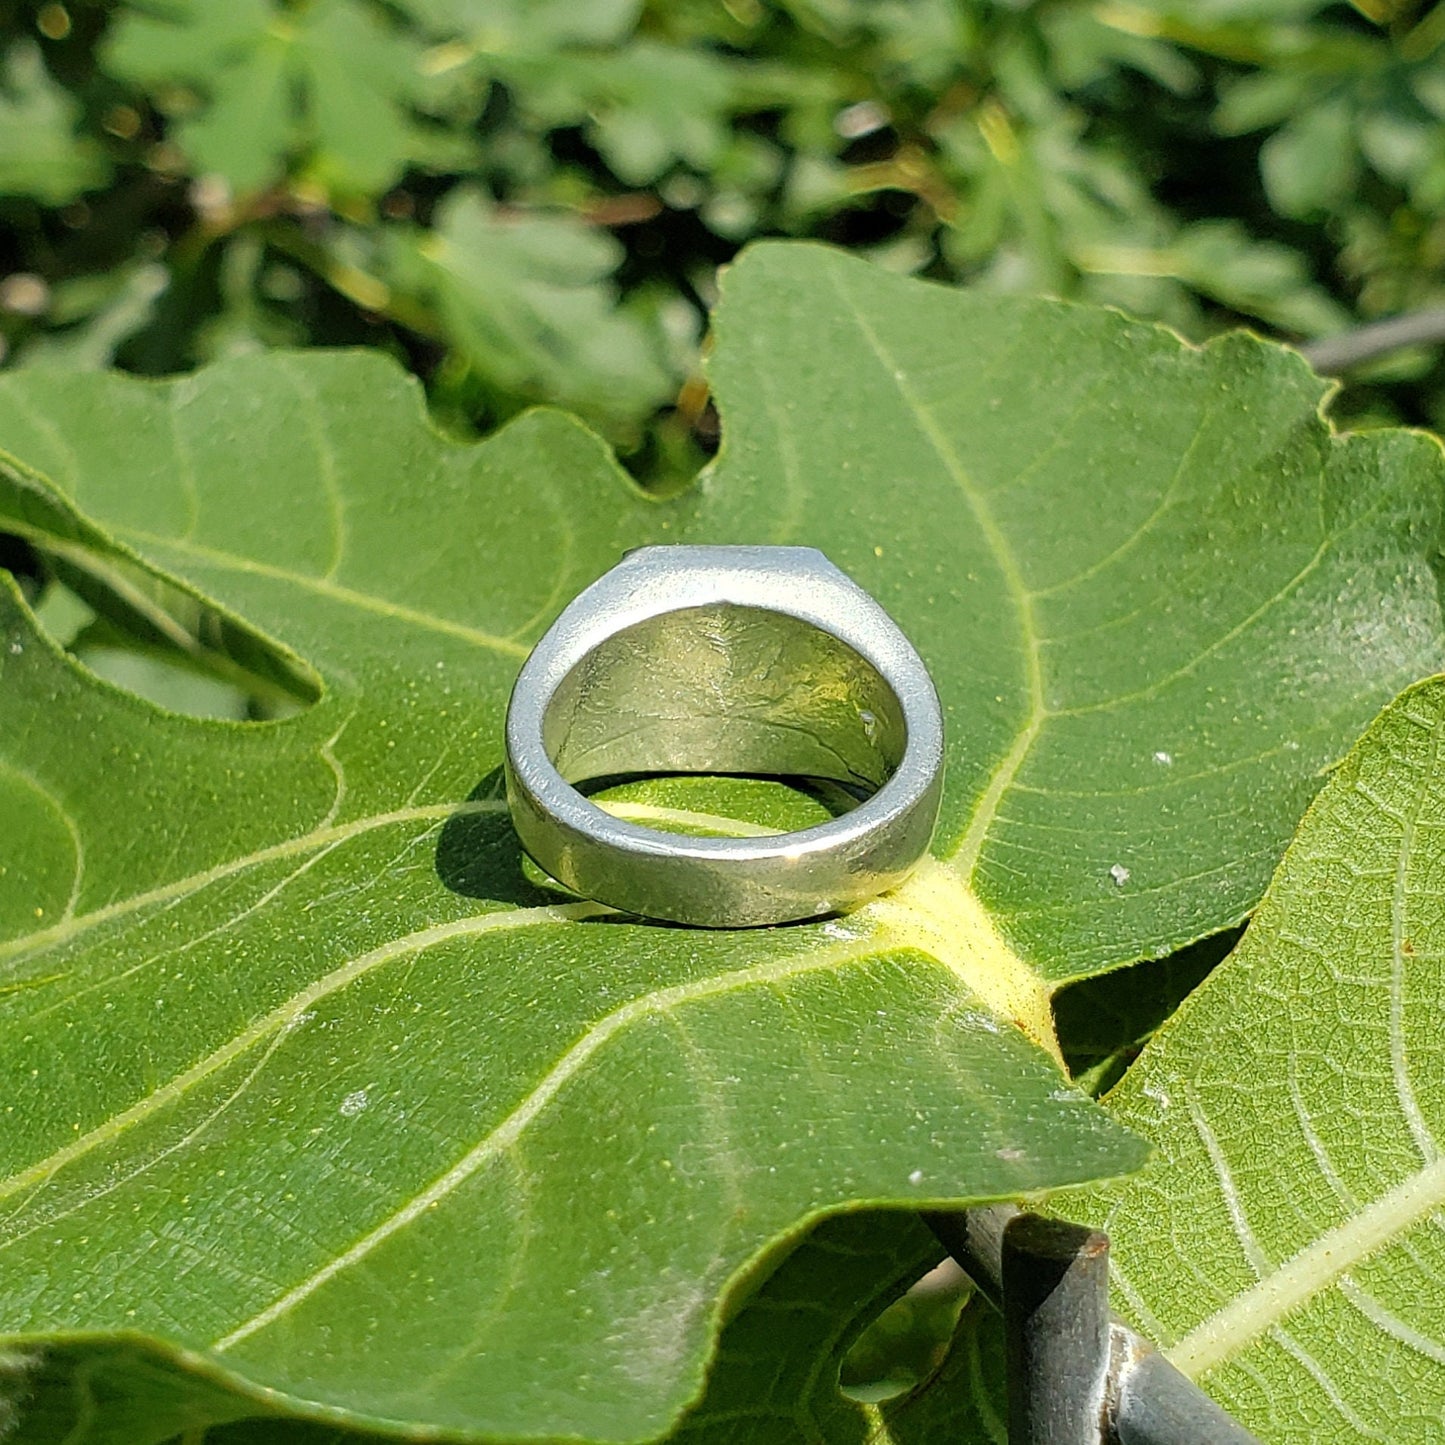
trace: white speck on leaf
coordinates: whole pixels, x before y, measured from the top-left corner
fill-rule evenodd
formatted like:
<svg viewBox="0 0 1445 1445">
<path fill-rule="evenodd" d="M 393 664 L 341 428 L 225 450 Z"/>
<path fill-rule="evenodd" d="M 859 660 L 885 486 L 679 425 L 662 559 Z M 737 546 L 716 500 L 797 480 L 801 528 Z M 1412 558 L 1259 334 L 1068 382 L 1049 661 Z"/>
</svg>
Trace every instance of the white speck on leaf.
<svg viewBox="0 0 1445 1445">
<path fill-rule="evenodd" d="M 916 1186 L 922 1183 L 924 1175 L 922 1170 L 916 1169 L 909 1174 L 908 1179 L 909 1184 Z"/>
<path fill-rule="evenodd" d="M 1160 750 L 1154 752 L 1153 757 L 1155 761 L 1161 765 L 1167 766 L 1172 765 L 1173 759 L 1171 754 L 1166 751 Z"/>
<path fill-rule="evenodd" d="M 1143 1094 L 1155 1102 L 1161 1110 L 1167 1109 L 1171 1102 L 1169 1093 L 1161 1085 L 1151 1082 L 1145 1084 L 1142 1089 Z"/>
<path fill-rule="evenodd" d="M 367 1090 L 361 1089 L 348 1094 L 343 1100 L 338 1111 L 345 1117 L 353 1117 L 360 1114 L 367 1108 L 369 1101 Z"/>
<path fill-rule="evenodd" d="M 1004 1162 L 1016 1162 L 1024 1158 L 1025 1152 L 1022 1148 L 1014 1147 L 1002 1147 L 995 1151 L 997 1158 Z"/>
<path fill-rule="evenodd" d="M 1120 864 L 1115 864 L 1110 868 L 1109 873 L 1116 886 L 1122 887 L 1129 879 L 1131 874 L 1128 868 Z"/>
</svg>

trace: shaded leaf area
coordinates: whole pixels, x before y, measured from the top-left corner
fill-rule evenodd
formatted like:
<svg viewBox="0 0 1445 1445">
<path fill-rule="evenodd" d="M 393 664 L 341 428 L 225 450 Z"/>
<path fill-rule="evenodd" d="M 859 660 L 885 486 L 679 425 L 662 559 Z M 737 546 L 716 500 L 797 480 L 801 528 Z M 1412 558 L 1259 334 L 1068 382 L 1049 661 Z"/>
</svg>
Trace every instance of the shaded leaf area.
<svg viewBox="0 0 1445 1445">
<path fill-rule="evenodd" d="M 0 1327 L 43 1365 L 77 1335 L 155 1339 L 242 1381 L 245 1411 L 193 1392 L 193 1409 L 245 1414 L 259 1389 L 278 1408 L 477 1436 L 640 1439 L 665 1432 L 695 1399 L 721 1322 L 760 1256 L 819 1216 L 864 1205 L 959 1204 L 1118 1175 L 1138 1166 L 1144 1150 L 1058 1071 L 1048 996 L 1053 983 L 1221 928 L 1254 902 L 1264 859 L 1304 805 L 1319 770 L 1401 678 L 1439 655 L 1434 548 L 1439 451 L 1422 437 L 1330 438 L 1298 358 L 1247 338 L 1199 352 L 1111 313 L 961 296 L 873 272 L 821 250 L 762 248 L 737 266 L 719 320 L 717 375 L 728 441 L 692 494 L 649 502 L 622 478 L 603 446 L 574 421 L 534 412 L 477 447 L 448 442 L 429 429 L 414 384 L 360 354 L 253 357 L 167 384 L 15 373 L 0 388 L 0 517 L 45 558 L 114 580 L 92 603 L 128 623 L 136 580 L 216 620 L 216 648 L 315 700 L 284 720 L 203 722 L 164 711 L 97 681 L 40 632 L 15 588 L 5 589 L 0 809 L 16 830 L 0 877 L 0 1096 L 25 1100 L 0 1128 Z M 629 546 L 655 540 L 805 541 L 821 546 L 895 612 L 932 667 L 952 729 L 941 851 L 903 889 L 845 918 L 739 934 L 610 919 L 527 876 L 495 784 L 502 714 L 517 664 L 562 604 Z M 633 791 L 608 804 L 706 830 L 761 802 L 748 784 Z M 93 1441 L 133 1444 L 128 1415 L 87 1422 Z M 1049 593 L 1089 630 L 1069 638 Z"/>
<path fill-rule="evenodd" d="M 706 1394 L 668 1441 L 698 1445 L 737 1441 L 752 1445 L 791 1445 L 803 1439 L 833 1445 L 1006 1445 L 1002 1326 L 997 1311 L 976 1296 L 947 1312 L 958 1321 L 931 1342 L 939 1355 L 913 1388 L 888 1390 L 877 1403 L 859 1402 L 838 1391 L 866 1322 L 876 1331 L 881 1305 L 915 1282 L 942 1254 L 936 1239 L 914 1216 L 868 1215 L 834 1220 L 816 1229 L 742 1308 L 720 1337 L 718 1359 Z M 920 1333 L 941 1324 L 937 1318 L 918 1322 Z"/>
<path fill-rule="evenodd" d="M 1445 759 L 1445 683 L 1435 679 L 1406 692 L 1372 727 L 1310 810 L 1240 947 L 1166 1024 L 1106 1102 L 1112 1113 L 1156 1142 L 1157 1158 L 1131 1185 L 1064 1192 L 1057 1208 L 1107 1227 L 1113 1240 L 1113 1279 L 1118 1307 L 1265 1441 L 1436 1441 L 1445 1404 L 1445 1312 L 1439 1283 L 1445 1271 L 1445 1039 L 1439 1027 L 1445 953 L 1441 900 L 1445 887 Z"/>
<path fill-rule="evenodd" d="M 143 1337 L 80 1337 L 49 1342 L 44 1350 L 10 1348 L 0 1354 L 0 1422 L 17 1440 L 113 1441 L 149 1445 L 175 1438 L 189 1445 L 215 1421 L 255 1415 L 268 1408 L 264 1400 L 244 1397 L 235 1384 L 194 1356 L 168 1350 Z M 283 1433 L 290 1422 L 268 1417 L 265 1428 Z"/>
<path fill-rule="evenodd" d="M 946 1360 L 926 1387 L 881 1406 L 883 1427 L 875 1438 L 876 1445 L 1007 1445 L 1006 1365 L 1002 1316 L 977 1295 L 965 1305 L 955 1330 Z"/>
<path fill-rule="evenodd" d="M 840 1386 L 847 1397 L 867 1403 L 893 1400 L 932 1380 L 947 1355 L 949 1343 L 961 1313 L 974 1291 L 972 1282 L 951 1258 L 946 1258 L 914 1282 L 902 1297 L 890 1303 L 863 1331 L 846 1352 L 839 1374 Z"/>
<path fill-rule="evenodd" d="M 877 1430 L 877 1410 L 845 1396 L 838 1385 L 846 1353 L 872 1319 L 940 1259 L 943 1249 L 915 1215 L 877 1214 L 835 1219 L 813 1231 L 739 1311 L 723 1332 L 706 1393 L 668 1440 L 691 1445 L 718 1445 L 743 1440 L 753 1445 L 781 1445 L 800 1440 L 826 1440 L 831 1445 L 867 1445 Z"/>
<path fill-rule="evenodd" d="M 1053 1000 L 1055 1025 L 1066 1066 L 1077 1083 L 1096 1096 L 1112 1088 L 1151 1035 L 1230 952 L 1241 935 L 1241 930 L 1230 930 L 1190 945 L 1160 960 L 1151 960 L 1073 983 L 1056 992 Z"/>
</svg>

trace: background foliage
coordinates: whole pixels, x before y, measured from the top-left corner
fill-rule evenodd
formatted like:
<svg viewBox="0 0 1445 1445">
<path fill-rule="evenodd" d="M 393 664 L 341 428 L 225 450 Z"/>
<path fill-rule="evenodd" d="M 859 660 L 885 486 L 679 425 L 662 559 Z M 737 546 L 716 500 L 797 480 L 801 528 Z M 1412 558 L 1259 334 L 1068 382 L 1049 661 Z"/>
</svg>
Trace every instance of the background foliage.
<svg viewBox="0 0 1445 1445">
<path fill-rule="evenodd" d="M 486 427 L 537 399 L 561 402 L 606 429 L 639 474 L 661 482 L 683 477 L 716 440 L 696 355 L 718 265 L 755 235 L 815 236 L 862 251 L 893 268 L 939 279 L 1106 301 L 1201 337 L 1242 322 L 1290 339 L 1312 338 L 1441 297 L 1445 267 L 1445 9 L 1287 0 L 279 0 L 9 3 L 0 89 L 0 328 L 11 365 L 47 360 L 160 374 L 260 346 L 364 343 L 387 348 L 427 381 L 435 405 L 459 427 Z M 1417 351 L 1378 365 L 1344 401 L 1349 416 L 1439 424 L 1445 415 L 1445 370 Z"/>
<path fill-rule="evenodd" d="M 567 406 L 604 432 L 638 478 L 664 492 L 680 487 L 717 444 L 718 424 L 699 362 L 719 268 L 755 236 L 816 237 L 850 248 L 895 271 L 981 288 L 1107 302 L 1202 339 L 1239 324 L 1305 342 L 1445 300 L 1445 6 L 1306 0 L 273 0 L 0 1 L 0 342 L 5 366 L 111 367 L 157 376 L 277 346 L 365 345 L 386 351 L 423 379 L 438 417 L 459 433 L 485 432 L 538 400 Z M 789 1354 L 776 1391 L 839 1439 L 927 1440 L 958 1429 L 963 1401 L 979 1439 L 997 1435 L 996 1403 L 977 1387 L 998 1344 L 977 1308 L 965 1310 L 949 1362 L 933 1376 L 963 1297 L 955 1282 L 903 1301 L 843 1360 L 881 1301 L 932 1262 L 932 1241 L 867 1214 L 816 1234 L 729 1328 L 710 1388 L 679 1438 L 726 1438 L 793 1295 L 813 1310 L 831 1287 L 827 1335 Z M 48 558 L 67 583 L 46 592 L 45 623 L 98 671 L 191 713 L 282 717 L 306 702 L 291 677 L 225 676 L 221 647 L 188 675 L 153 666 L 167 639 L 88 613 L 83 579 Z M 1150 1032 L 1232 944 L 1232 937 L 1060 993 L 1054 1005 L 1070 1067 L 1095 1092 L 1115 1082 Z M 1445 367 L 1421 348 L 1355 371 L 1333 414 L 1355 427 L 1397 421 L 1445 427 Z M 57 1434 L 69 1429 L 74 1369 L 54 1352 Z M 932 1376 L 936 1388 L 894 1409 L 888 1395 Z M 235 1442 L 278 1438 L 279 1425 L 236 1425 Z M 43 570 L 1 536 L 0 564 Z M 101 1398 L 111 1363 L 91 1357 L 85 1369 Z M 32 1421 L 43 1416 L 49 1386 L 33 1377 Z M 132 1381 L 149 1367 L 125 1357 L 113 1373 Z M 840 1364 L 852 1404 L 831 1388 Z"/>
</svg>

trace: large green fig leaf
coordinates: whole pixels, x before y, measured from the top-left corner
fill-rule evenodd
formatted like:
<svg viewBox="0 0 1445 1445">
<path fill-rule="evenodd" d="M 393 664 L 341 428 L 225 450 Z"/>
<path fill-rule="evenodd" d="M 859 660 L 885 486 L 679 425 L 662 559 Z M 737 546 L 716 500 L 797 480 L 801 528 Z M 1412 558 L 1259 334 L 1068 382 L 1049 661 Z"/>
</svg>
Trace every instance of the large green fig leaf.
<svg viewBox="0 0 1445 1445">
<path fill-rule="evenodd" d="M 1434 679 L 1407 692 L 1382 715 L 1314 803 L 1240 946 L 1168 1022 L 1107 1101 L 1113 1115 L 1156 1141 L 1159 1154 L 1128 1186 L 1065 1192 L 1058 1206 L 1110 1230 L 1117 1304 L 1266 1442 L 1437 1442 L 1445 1413 L 1445 1029 L 1445 923 L 1440 904 L 1445 881 L 1445 681 Z"/>
<path fill-rule="evenodd" d="M 32 1436 L 145 1444 L 186 1423 L 287 1410 L 347 1421 L 514 1437 L 642 1438 L 666 1430 L 698 1392 L 728 1293 L 754 1277 L 762 1253 L 816 1215 L 863 1204 L 962 1203 L 1122 1173 L 1141 1162 L 1140 1145 L 1065 1083 L 1051 1058 L 1050 982 L 1175 945 L 1248 910 L 1323 766 L 1402 681 L 1439 663 L 1436 445 L 1413 435 L 1333 439 L 1316 414 L 1321 386 L 1291 354 L 1244 337 L 1199 351 L 1107 312 L 945 293 L 810 248 L 760 247 L 728 277 L 714 372 L 727 432 L 723 458 L 691 494 L 658 504 L 632 490 L 595 438 L 558 414 L 532 413 L 478 447 L 450 444 L 426 426 L 415 388 L 378 358 L 320 354 L 244 359 L 168 384 L 25 371 L 0 384 L 1 516 L 126 622 L 175 627 L 187 598 L 209 598 L 204 641 L 314 702 L 286 721 L 248 725 L 180 718 L 107 687 L 48 644 L 11 588 L 0 649 L 0 816 L 7 821 L 0 889 L 1 1327 L 14 1341 L 17 1400 L 63 1356 L 107 1379 L 105 1400 Z M 735 933 L 648 927 L 539 889 L 525 876 L 495 783 L 504 699 L 520 659 L 561 605 L 631 544 L 667 540 L 811 541 L 876 593 L 921 646 L 949 710 L 951 783 L 936 858 L 900 891 L 841 920 Z M 147 1435 L 136 1424 L 160 1377 L 175 1401 Z M 675 822 L 680 806 L 661 795 L 614 805 Z"/>
<path fill-rule="evenodd" d="M 950 783 L 937 850 L 970 886 L 1016 952 L 1053 982 L 1169 950 L 1244 916 L 1259 896 L 1320 776 L 1386 700 L 1443 656 L 1433 556 L 1440 503 L 1440 444 L 1418 433 L 1332 436 L 1317 413 L 1325 388 L 1294 353 L 1238 333 L 1194 350 L 1164 331 L 1091 308 L 932 290 L 807 247 L 762 248 L 740 264 L 716 326 L 715 387 L 730 422 L 721 462 L 689 502 L 692 526 L 711 538 L 818 545 L 897 615 L 932 666 L 950 726 Z"/>
</svg>

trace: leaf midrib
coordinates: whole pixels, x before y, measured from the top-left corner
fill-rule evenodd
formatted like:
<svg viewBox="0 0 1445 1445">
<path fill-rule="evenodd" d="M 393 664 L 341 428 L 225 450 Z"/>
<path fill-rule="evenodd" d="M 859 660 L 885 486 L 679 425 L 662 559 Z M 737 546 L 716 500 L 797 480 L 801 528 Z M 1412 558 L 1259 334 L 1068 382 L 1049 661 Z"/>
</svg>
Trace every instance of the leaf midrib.
<svg viewBox="0 0 1445 1445">
<path fill-rule="evenodd" d="M 1278 1268 L 1266 1274 L 1165 1351 L 1172 1364 L 1192 1378 L 1217 1368 L 1300 1306 L 1322 1292 L 1352 1268 L 1405 1233 L 1445 1204 L 1445 1159 L 1439 1159 L 1417 1171 L 1344 1222 L 1325 1232 Z"/>
<path fill-rule="evenodd" d="M 1024 674 L 1029 712 L 1010 746 L 995 767 L 978 798 L 968 824 L 949 861 L 966 881 L 972 883 L 986 836 L 993 823 L 1003 797 L 1024 764 L 1048 714 L 1045 705 L 1039 633 L 1034 615 L 1032 597 L 1012 548 L 983 496 L 931 411 L 916 394 L 905 370 L 887 349 L 853 293 L 844 283 L 842 267 L 828 268 L 838 297 L 847 307 L 859 331 L 949 477 L 965 499 L 996 562 L 1016 612 L 1024 656 Z"/>
</svg>

